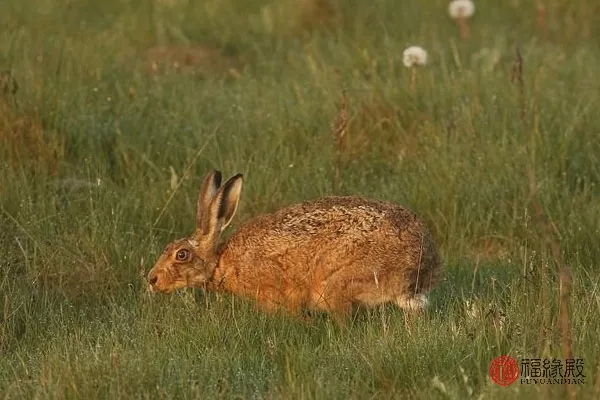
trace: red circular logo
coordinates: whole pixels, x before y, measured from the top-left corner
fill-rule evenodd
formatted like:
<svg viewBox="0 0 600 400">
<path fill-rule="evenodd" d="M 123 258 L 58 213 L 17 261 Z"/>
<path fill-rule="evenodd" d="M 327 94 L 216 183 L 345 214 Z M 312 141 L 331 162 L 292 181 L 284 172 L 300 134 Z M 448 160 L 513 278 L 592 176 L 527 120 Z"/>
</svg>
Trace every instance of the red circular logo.
<svg viewBox="0 0 600 400">
<path fill-rule="evenodd" d="M 491 362 L 489 371 L 490 375 L 494 382 L 502 386 L 508 386 L 518 379 L 520 372 L 519 366 L 516 360 L 509 356 L 500 356 L 495 359 Z"/>
</svg>

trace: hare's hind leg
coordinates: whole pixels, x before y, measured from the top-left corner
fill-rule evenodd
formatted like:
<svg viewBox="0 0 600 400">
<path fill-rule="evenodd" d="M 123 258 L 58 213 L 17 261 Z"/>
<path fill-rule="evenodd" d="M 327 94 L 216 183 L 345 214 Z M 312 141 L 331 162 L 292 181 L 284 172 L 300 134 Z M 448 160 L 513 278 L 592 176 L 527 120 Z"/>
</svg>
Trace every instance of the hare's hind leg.
<svg viewBox="0 0 600 400">
<path fill-rule="evenodd" d="M 409 311 L 420 313 L 425 311 L 427 307 L 429 302 L 427 296 L 424 294 L 412 294 L 410 295 L 402 295 L 397 298 L 396 302 L 400 308 L 404 310 Z"/>
</svg>

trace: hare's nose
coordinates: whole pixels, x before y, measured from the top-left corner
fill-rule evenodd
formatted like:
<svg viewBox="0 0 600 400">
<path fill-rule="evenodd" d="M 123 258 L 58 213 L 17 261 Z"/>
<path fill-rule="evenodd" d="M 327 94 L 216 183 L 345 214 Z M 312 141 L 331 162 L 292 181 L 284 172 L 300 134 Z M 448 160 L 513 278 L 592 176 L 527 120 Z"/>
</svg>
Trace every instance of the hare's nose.
<svg viewBox="0 0 600 400">
<path fill-rule="evenodd" d="M 150 276 L 148 280 L 150 284 L 150 285 L 154 286 L 156 283 L 158 279 L 158 278 L 155 274 L 154 276 Z"/>
</svg>

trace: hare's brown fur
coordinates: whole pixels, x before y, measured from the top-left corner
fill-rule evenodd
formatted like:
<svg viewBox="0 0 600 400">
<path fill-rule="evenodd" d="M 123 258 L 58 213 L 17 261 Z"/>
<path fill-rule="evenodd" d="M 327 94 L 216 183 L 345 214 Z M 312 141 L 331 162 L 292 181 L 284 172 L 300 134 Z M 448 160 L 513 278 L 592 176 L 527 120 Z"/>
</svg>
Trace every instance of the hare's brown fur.
<svg viewBox="0 0 600 400">
<path fill-rule="evenodd" d="M 198 232 L 189 239 L 181 239 L 169 245 L 148 276 L 155 291 L 170 291 L 177 287 L 194 286 L 255 298 L 261 307 L 268 310 L 286 309 L 296 314 L 305 309 L 321 310 L 346 315 L 355 303 L 370 306 L 394 301 L 403 308 L 414 309 L 425 308 L 427 301 L 426 294 L 440 278 L 440 262 L 433 239 L 421 221 L 410 211 L 391 203 L 356 197 L 327 197 L 284 208 L 272 214 L 259 216 L 247 222 L 226 242 L 217 247 L 215 241 L 219 234 L 206 242 Z M 189 259 L 177 260 L 176 255 L 182 248 L 189 253 Z M 217 201 L 222 209 L 227 202 L 222 199 Z M 203 201 L 199 199 L 199 214 L 209 212 L 200 210 Z M 232 213 L 220 226 L 228 224 Z"/>
</svg>

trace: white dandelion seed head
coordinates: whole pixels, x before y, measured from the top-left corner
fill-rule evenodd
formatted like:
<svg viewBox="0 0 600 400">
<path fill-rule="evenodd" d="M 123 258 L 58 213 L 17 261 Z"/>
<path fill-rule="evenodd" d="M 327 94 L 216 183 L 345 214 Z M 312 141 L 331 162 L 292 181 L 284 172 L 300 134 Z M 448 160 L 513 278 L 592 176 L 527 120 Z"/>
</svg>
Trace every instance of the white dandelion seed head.
<svg viewBox="0 0 600 400">
<path fill-rule="evenodd" d="M 421 66 L 426 65 L 428 56 L 426 51 L 422 47 L 416 46 L 410 46 L 404 50 L 403 55 L 403 61 L 404 65 L 408 68 L 415 66 Z"/>
<path fill-rule="evenodd" d="M 462 18 L 464 19 L 472 17 L 475 11 L 475 6 L 473 0 L 454 0 L 450 2 L 448 9 L 451 18 L 458 19 Z"/>
</svg>

